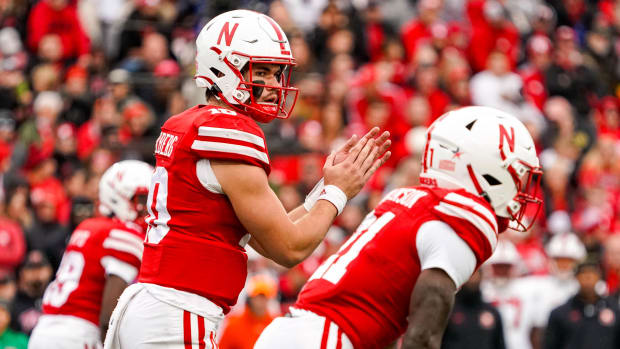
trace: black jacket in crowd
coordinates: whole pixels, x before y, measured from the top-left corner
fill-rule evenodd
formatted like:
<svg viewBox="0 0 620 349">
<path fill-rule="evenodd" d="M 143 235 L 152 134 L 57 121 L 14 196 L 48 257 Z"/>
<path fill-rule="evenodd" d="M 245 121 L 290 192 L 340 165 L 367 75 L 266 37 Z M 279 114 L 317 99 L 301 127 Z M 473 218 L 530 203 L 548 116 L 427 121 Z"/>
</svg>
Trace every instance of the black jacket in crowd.
<svg viewBox="0 0 620 349">
<path fill-rule="evenodd" d="M 479 291 L 473 292 L 464 288 L 456 295 L 454 307 L 442 340 L 442 349 L 505 349 L 504 337 L 501 318 L 499 312 L 491 305 L 482 301 L 481 295 Z"/>
<path fill-rule="evenodd" d="M 594 304 L 587 304 L 577 295 L 551 312 L 545 335 L 545 349 L 615 349 L 620 348 L 620 314 L 617 303 L 611 297 L 601 298 Z"/>
</svg>

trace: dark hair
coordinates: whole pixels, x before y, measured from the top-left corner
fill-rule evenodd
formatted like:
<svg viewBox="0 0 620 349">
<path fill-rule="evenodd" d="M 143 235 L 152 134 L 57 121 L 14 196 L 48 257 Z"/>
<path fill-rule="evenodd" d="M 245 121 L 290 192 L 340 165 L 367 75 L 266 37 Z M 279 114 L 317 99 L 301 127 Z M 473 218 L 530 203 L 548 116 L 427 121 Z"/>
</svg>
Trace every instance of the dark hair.
<svg viewBox="0 0 620 349">
<path fill-rule="evenodd" d="M 220 89 L 215 85 L 212 85 L 212 87 L 205 89 L 205 97 L 207 102 L 212 99 L 216 99 L 219 98 L 218 93 L 221 93 Z"/>
</svg>

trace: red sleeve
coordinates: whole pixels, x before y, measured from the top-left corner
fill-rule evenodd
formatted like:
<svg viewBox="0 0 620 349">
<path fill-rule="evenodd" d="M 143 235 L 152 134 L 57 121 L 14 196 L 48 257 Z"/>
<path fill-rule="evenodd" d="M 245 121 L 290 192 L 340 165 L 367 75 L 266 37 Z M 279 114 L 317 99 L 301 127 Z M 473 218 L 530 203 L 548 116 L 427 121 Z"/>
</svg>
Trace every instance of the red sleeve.
<svg viewBox="0 0 620 349">
<path fill-rule="evenodd" d="M 76 51 L 77 56 L 81 56 L 90 52 L 90 40 L 83 27 L 78 15 L 77 8 L 73 6 L 72 13 L 73 21 L 74 21 L 76 29 L 75 33 L 74 33 L 76 41 Z"/>
<path fill-rule="evenodd" d="M 27 40 L 28 46 L 32 52 L 37 52 L 39 43 L 48 30 L 48 19 L 45 2 L 41 1 L 33 8 L 28 21 L 28 35 Z"/>
<path fill-rule="evenodd" d="M 102 245 L 104 250 L 103 257 L 109 256 L 131 265 L 139 269 L 141 262 L 144 247 L 143 246 L 143 238 L 136 233 L 122 229 L 111 229 L 108 235 L 104 240 Z"/>
<path fill-rule="evenodd" d="M 493 212 L 489 205 L 474 196 L 463 191 L 450 192 L 442 198 L 432 211 L 443 221 L 452 227 L 457 233 L 469 246 L 476 256 L 479 265 L 485 262 L 492 254 L 497 244 L 498 234 L 498 230 L 497 221 Z"/>
<path fill-rule="evenodd" d="M 191 141 L 190 147 L 191 151 L 200 157 L 212 159 L 226 159 L 239 161 L 261 167 L 262 167 L 268 175 L 270 172 L 270 163 L 266 143 L 263 132 L 254 121 L 246 117 L 238 115 L 217 114 L 212 118 L 195 124 L 195 137 Z"/>
</svg>

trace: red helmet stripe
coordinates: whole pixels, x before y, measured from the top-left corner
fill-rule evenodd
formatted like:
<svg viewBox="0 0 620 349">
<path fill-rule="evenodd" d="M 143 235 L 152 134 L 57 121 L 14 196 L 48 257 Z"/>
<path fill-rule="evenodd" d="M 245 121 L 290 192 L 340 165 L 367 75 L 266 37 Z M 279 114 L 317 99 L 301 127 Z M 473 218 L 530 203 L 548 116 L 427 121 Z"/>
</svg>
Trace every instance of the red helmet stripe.
<svg viewBox="0 0 620 349">
<path fill-rule="evenodd" d="M 480 193 L 480 196 L 483 192 L 483 191 L 476 177 L 472 167 L 470 163 L 468 166 L 467 164 L 467 169 L 471 179 L 479 195 Z"/>
<path fill-rule="evenodd" d="M 280 46 L 281 52 L 284 55 L 291 55 L 290 51 L 286 51 L 285 48 L 283 37 L 283 35 L 279 28 L 277 24 L 273 19 L 268 16 L 264 16 L 270 24 L 274 30 L 280 42 Z"/>
</svg>

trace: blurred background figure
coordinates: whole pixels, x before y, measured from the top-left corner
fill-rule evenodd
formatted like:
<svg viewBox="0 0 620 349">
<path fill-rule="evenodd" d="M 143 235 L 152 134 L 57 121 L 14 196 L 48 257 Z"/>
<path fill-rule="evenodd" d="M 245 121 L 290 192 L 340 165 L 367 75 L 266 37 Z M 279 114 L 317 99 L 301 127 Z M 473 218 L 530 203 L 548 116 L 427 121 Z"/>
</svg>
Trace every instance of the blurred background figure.
<svg viewBox="0 0 620 349">
<path fill-rule="evenodd" d="M 456 295 L 454 306 L 442 342 L 441 349 L 472 349 L 476 348 L 485 349 L 505 349 L 502 320 L 500 315 L 496 308 L 492 305 L 483 301 L 480 289 L 481 276 L 481 272 L 477 271 L 472 276 L 468 282 L 463 285 Z"/>
<path fill-rule="evenodd" d="M 480 286 L 483 300 L 490 303 L 497 308 L 502 318 L 503 330 L 506 348 L 511 349 L 534 348 L 531 335 L 536 323 L 536 317 L 538 312 L 536 300 L 529 286 L 520 277 L 522 264 L 520 255 L 513 243 L 506 239 L 500 239 L 494 253 L 484 266 L 484 278 Z"/>
<path fill-rule="evenodd" d="M 552 311 L 549 320 L 545 335 L 545 349 L 586 348 L 618 348 L 620 344 L 620 326 L 618 304 L 612 299 L 601 295 L 601 270 L 598 263 L 589 261 L 581 264 L 576 268 L 576 277 L 579 283 L 579 292 L 564 304 Z"/>
<path fill-rule="evenodd" d="M 221 349 L 252 349 L 256 341 L 264 329 L 278 314 L 273 312 L 270 308 L 270 304 L 275 298 L 278 292 L 278 287 L 276 281 L 269 275 L 264 275 L 258 274 L 248 278 L 246 286 L 246 296 L 244 309 L 237 314 L 229 316 L 224 323 L 221 337 L 218 344 Z"/>
<path fill-rule="evenodd" d="M 30 334 L 42 313 L 41 307 L 43 294 L 53 275 L 53 271 L 49 262 L 43 253 L 37 250 L 29 252 L 24 263 L 19 268 L 17 284 L 18 288 L 16 296 L 14 300 L 11 317 L 12 328 L 23 333 Z"/>
<path fill-rule="evenodd" d="M 10 306 L 10 302 L 0 298 L 0 347 L 4 348 L 27 349 L 28 341 L 28 337 L 24 334 L 13 330 L 9 327 L 11 320 Z"/>
</svg>

